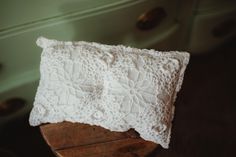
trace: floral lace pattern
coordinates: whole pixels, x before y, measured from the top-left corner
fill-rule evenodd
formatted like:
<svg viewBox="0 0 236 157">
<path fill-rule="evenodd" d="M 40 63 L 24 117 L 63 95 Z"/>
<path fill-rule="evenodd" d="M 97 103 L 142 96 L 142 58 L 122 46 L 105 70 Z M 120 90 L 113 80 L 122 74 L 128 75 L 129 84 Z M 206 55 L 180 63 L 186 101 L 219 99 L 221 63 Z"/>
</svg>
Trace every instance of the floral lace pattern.
<svg viewBox="0 0 236 157">
<path fill-rule="evenodd" d="M 65 121 L 77 122 L 95 125 L 99 125 L 112 131 L 126 131 L 131 128 L 133 128 L 138 131 L 143 139 L 158 143 L 165 148 L 168 148 L 171 130 L 171 124 L 174 113 L 174 103 L 177 93 L 180 89 L 183 80 L 184 72 L 189 60 L 189 54 L 184 52 L 160 52 L 152 50 L 129 48 L 131 47 L 105 45 L 80 41 L 76 42 L 64 42 L 47 39 L 42 37 L 37 40 L 37 44 L 44 49 L 41 56 L 40 70 L 41 76 L 39 86 L 37 91 L 33 108 L 31 112 L 29 121 L 32 126 L 40 125 L 42 123 L 53 123 Z"/>
<path fill-rule="evenodd" d="M 116 95 L 116 97 L 122 97 L 123 100 L 120 105 L 120 111 L 123 112 L 132 113 L 136 113 L 137 111 L 135 110 L 143 110 L 145 107 L 147 103 L 154 104 L 155 104 L 156 100 L 155 89 L 155 84 L 149 81 L 148 82 L 148 78 L 146 78 L 145 72 L 141 72 L 135 69 L 129 69 L 127 75 L 126 75 L 118 80 L 114 80 L 111 78 L 107 78 L 107 80 L 109 84 L 107 87 L 109 91 L 108 93 L 107 91 L 107 95 Z M 108 73 L 109 76 L 106 77 L 111 77 L 113 73 Z"/>
</svg>

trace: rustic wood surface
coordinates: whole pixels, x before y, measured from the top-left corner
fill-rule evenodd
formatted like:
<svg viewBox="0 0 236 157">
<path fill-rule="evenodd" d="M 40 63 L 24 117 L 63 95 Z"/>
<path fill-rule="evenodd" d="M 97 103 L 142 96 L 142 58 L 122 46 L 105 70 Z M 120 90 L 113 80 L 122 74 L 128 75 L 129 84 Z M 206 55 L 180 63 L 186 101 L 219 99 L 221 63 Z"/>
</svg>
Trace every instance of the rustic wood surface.
<svg viewBox="0 0 236 157">
<path fill-rule="evenodd" d="M 146 157 L 150 155 L 159 145 L 152 142 L 146 141 L 140 138 L 138 133 L 132 129 L 126 132 L 113 132 L 98 126 L 93 126 L 85 124 L 65 122 L 54 124 L 48 124 L 40 126 L 40 129 L 43 136 L 47 143 L 51 148 L 54 153 L 59 157 Z"/>
</svg>

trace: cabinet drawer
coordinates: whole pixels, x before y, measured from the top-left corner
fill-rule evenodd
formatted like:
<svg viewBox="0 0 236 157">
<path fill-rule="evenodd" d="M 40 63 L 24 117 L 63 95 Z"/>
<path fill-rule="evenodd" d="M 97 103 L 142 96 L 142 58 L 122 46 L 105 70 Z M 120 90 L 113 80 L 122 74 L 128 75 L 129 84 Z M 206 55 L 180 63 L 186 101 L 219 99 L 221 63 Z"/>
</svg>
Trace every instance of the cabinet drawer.
<svg viewBox="0 0 236 157">
<path fill-rule="evenodd" d="M 189 51 L 193 52 L 194 53 L 199 53 L 211 50 L 225 41 L 236 34 L 236 7 L 229 7 L 228 5 L 228 7 L 201 13 L 201 12 L 195 17 L 192 26 L 192 30 L 190 34 L 189 47 Z"/>
<path fill-rule="evenodd" d="M 39 20 L 14 27 L 10 27 L 0 32 L 0 45 L 1 53 L 0 62 L 2 66 L 0 73 L 0 92 L 3 84 L 4 84 L 4 90 L 10 88 L 10 86 L 16 86 L 17 80 L 20 85 L 25 78 L 30 78 L 34 79 L 38 73 L 38 69 L 41 49 L 36 46 L 35 42 L 38 36 L 44 36 L 50 38 L 55 38 L 59 40 L 79 40 L 94 41 L 109 44 L 122 44 L 131 45 L 137 47 L 149 47 L 154 44 L 160 42 L 164 39 L 169 38 L 172 32 L 177 31 L 178 25 L 175 20 L 176 12 L 176 5 L 177 1 L 164 0 L 160 1 L 154 0 L 125 0 L 117 2 L 111 1 L 106 5 L 99 1 L 95 3 L 103 6 L 101 7 L 96 7 L 92 9 L 82 9 L 68 13 L 68 11 L 59 16 L 48 18 L 43 18 Z M 149 10 L 157 7 L 162 8 L 167 15 L 158 26 L 150 30 L 144 31 L 137 29 L 136 24 L 138 17 Z M 79 6 L 80 1 L 74 3 L 70 1 L 70 6 Z"/>
<path fill-rule="evenodd" d="M 1 18 L 0 28 L 1 30 L 19 26 L 22 25 L 28 24 L 39 20 L 43 20 L 58 17 L 63 16 L 66 14 L 68 14 L 79 11 L 82 12 L 87 12 L 96 8 L 101 8 L 108 5 L 121 4 L 129 0 L 123 0 L 119 1 L 115 0 L 95 0 L 97 1 L 91 0 L 61 0 L 57 1 L 53 0 L 39 0 L 41 1 L 33 0 L 3 0 L 3 2 L 1 2 L 0 9 L 0 20 Z"/>
</svg>

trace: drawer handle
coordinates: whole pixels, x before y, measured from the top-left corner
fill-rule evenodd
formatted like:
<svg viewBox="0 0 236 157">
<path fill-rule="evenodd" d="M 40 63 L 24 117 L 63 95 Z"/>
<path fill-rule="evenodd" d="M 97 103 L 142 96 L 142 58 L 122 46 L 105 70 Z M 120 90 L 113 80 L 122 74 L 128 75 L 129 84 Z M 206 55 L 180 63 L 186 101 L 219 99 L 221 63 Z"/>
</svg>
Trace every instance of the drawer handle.
<svg viewBox="0 0 236 157">
<path fill-rule="evenodd" d="M 2 102 L 0 102 L 0 118 L 3 117 L 10 115 L 18 111 L 23 108 L 26 104 L 26 101 L 24 99 L 20 98 L 11 98 L 9 99 L 8 99 Z"/>
<path fill-rule="evenodd" d="M 162 7 L 159 7 L 152 9 L 144 13 L 139 16 L 137 21 L 136 26 L 139 30 L 144 30 L 142 31 L 149 30 L 150 30 L 154 28 L 159 25 L 160 25 L 160 24 L 167 15 L 166 11 Z"/>
</svg>

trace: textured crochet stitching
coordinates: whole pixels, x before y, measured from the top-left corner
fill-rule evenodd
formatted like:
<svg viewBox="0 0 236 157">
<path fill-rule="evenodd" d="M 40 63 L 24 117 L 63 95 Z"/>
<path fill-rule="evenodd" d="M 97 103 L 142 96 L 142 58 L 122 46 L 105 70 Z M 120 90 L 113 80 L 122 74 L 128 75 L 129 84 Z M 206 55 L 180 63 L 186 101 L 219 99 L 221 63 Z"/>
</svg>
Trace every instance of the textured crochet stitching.
<svg viewBox="0 0 236 157">
<path fill-rule="evenodd" d="M 40 67 L 41 78 L 35 99 L 34 106 L 30 115 L 30 124 L 34 126 L 49 122 L 53 123 L 65 121 L 77 122 L 101 126 L 112 131 L 126 131 L 131 128 L 133 128 L 138 131 L 143 139 L 155 142 L 167 149 L 170 139 L 171 125 L 174 113 L 174 103 L 177 93 L 180 89 L 183 80 L 184 72 L 189 60 L 189 54 L 184 52 L 162 52 L 151 50 L 133 48 L 121 46 L 112 46 L 95 43 L 81 42 L 64 42 L 46 39 L 42 37 L 37 40 L 37 44 L 43 48 Z"/>
</svg>

